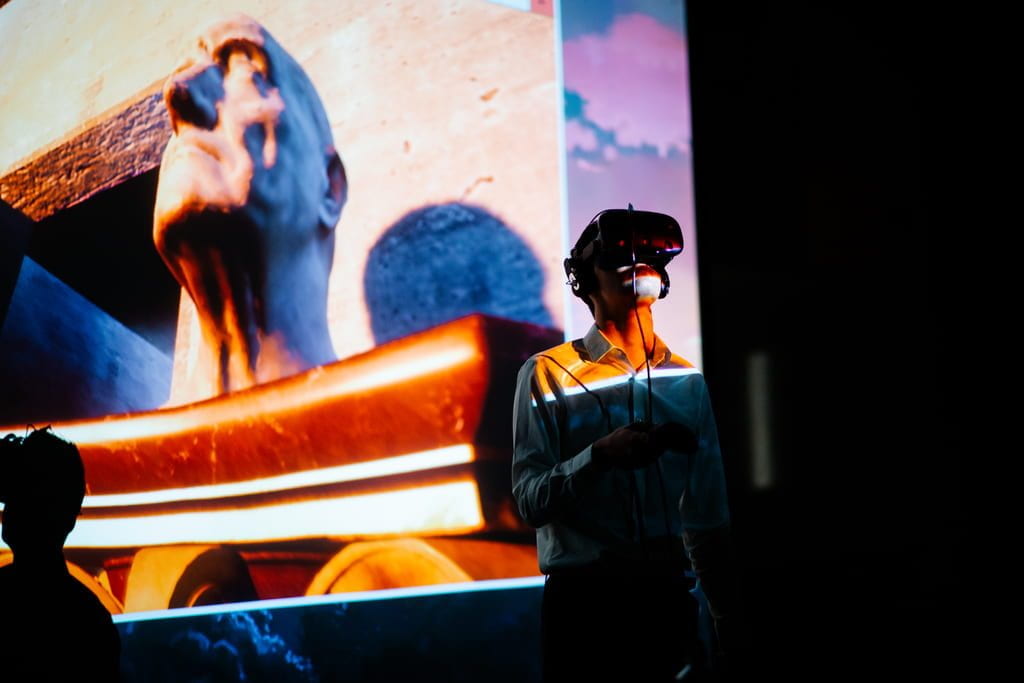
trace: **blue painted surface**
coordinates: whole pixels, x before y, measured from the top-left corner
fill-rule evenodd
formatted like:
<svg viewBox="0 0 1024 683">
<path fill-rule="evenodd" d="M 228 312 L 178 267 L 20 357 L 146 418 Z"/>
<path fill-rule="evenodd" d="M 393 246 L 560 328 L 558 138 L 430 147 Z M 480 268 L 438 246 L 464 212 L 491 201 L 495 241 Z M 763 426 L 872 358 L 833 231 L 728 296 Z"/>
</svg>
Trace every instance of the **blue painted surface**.
<svg viewBox="0 0 1024 683">
<path fill-rule="evenodd" d="M 168 396 L 171 373 L 171 359 L 26 256 L 23 261 L 0 334 L 0 378 L 7 390 L 0 400 L 0 421 L 8 424 L 24 421 L 48 422 L 65 419 L 94 417 L 157 408 Z"/>
<path fill-rule="evenodd" d="M 463 681 L 524 682 L 540 680 L 540 650 L 539 627 L 542 588 L 538 579 L 510 587 L 507 582 L 452 592 L 424 592 L 371 600 L 365 595 L 346 602 L 343 596 L 328 596 L 333 602 L 243 610 L 230 609 L 197 615 L 185 609 L 177 619 L 118 620 L 122 641 L 122 672 L 124 681 L 184 682 L 190 681 L 238 680 L 286 683 L 293 681 Z"/>
</svg>

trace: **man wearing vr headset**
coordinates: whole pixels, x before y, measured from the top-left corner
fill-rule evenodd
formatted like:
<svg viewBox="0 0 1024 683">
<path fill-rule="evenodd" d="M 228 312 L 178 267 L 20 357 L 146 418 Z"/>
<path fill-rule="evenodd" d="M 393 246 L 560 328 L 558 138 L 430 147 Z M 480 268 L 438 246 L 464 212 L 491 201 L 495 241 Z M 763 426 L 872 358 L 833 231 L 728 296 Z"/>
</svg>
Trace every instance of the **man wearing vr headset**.
<svg viewBox="0 0 1024 683">
<path fill-rule="evenodd" d="M 602 211 L 587 226 L 564 265 L 573 293 L 586 303 L 596 321 L 584 337 L 532 356 L 520 370 L 514 408 L 513 492 L 523 518 L 537 529 L 539 565 L 546 578 L 542 616 L 544 680 L 585 680 L 589 679 L 672 680 L 683 670 L 695 681 L 704 669 L 696 636 L 696 606 L 685 571 L 692 566 L 711 607 L 720 646 L 728 644 L 729 625 L 737 613 L 726 492 L 716 428 L 703 376 L 689 362 L 671 352 L 653 330 L 652 304 L 669 293 L 668 262 L 684 248 L 679 224 L 667 215 L 631 209 Z"/>
</svg>

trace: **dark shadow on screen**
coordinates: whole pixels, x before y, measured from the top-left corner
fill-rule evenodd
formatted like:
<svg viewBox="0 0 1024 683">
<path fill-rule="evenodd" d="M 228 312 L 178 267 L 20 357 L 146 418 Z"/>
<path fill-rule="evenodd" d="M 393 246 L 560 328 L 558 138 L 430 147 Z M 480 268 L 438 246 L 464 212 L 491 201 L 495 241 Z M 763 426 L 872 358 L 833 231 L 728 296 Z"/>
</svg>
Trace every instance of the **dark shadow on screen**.
<svg viewBox="0 0 1024 683">
<path fill-rule="evenodd" d="M 475 312 L 551 327 L 554 323 L 542 300 L 544 278 L 540 263 L 525 242 L 502 221 L 484 208 L 459 202 L 426 206 L 409 212 L 386 230 L 369 252 L 364 277 L 364 292 L 376 343 L 381 344 Z"/>
</svg>

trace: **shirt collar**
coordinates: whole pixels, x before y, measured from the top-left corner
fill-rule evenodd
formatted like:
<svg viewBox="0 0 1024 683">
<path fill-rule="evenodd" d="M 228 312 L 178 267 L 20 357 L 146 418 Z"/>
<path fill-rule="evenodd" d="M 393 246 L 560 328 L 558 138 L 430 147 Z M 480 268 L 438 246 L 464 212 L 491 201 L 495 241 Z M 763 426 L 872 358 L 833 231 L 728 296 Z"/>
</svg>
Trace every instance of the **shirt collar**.
<svg viewBox="0 0 1024 683">
<path fill-rule="evenodd" d="M 619 362 L 615 363 L 629 365 L 624 350 L 614 345 L 594 323 L 583 338 L 584 346 L 592 362 L 601 363 L 607 363 L 616 362 L 607 357 L 611 352 L 618 351 L 611 355 Z M 668 362 L 673 354 L 660 338 L 655 333 L 654 340 L 654 347 L 651 362 L 651 367 L 658 367 Z M 630 367 L 631 372 L 636 371 Z"/>
</svg>

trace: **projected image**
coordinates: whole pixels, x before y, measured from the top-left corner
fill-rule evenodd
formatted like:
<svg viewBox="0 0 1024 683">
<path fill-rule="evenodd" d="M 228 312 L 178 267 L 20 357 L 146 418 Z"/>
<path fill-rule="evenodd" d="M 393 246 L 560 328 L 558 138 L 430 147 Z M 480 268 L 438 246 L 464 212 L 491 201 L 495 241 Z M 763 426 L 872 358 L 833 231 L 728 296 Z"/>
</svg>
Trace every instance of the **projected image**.
<svg viewBox="0 0 1024 683">
<path fill-rule="evenodd" d="M 688 251 L 672 265 L 673 298 L 658 305 L 670 347 L 700 365 L 689 151 L 688 110 L 684 31 L 680 2 L 563 2 L 557 30 L 550 3 L 489 0 L 404 0 L 388 3 L 231 1 L 227 8 L 200 0 L 142 3 L 96 0 L 88 11 L 43 17 L 33 2 L 0 6 L 0 52 L 11 67 L 0 74 L 0 242 L 0 434 L 46 425 L 78 445 L 86 467 L 87 492 L 81 516 L 65 547 L 74 575 L 119 613 L 538 575 L 534 531 L 521 521 L 510 492 L 512 402 L 517 371 L 529 355 L 586 332 L 588 311 L 568 294 L 562 269 L 565 247 L 598 209 L 627 205 L 673 214 L 683 226 Z"/>
<path fill-rule="evenodd" d="M 79 445 L 88 473 L 84 511 L 67 543 L 67 555 L 94 588 L 128 612 L 218 603 L 536 575 L 533 535 L 519 520 L 508 494 L 509 418 L 515 371 L 528 354 L 562 339 L 557 108 L 553 22 L 550 13 L 473 1 L 335 7 L 310 2 L 291 7 L 308 20 L 297 30 L 291 13 L 229 14 L 194 3 L 207 24 L 198 32 L 154 11 L 150 35 L 124 35 L 105 70 L 143 86 L 89 120 L 13 119 L 30 140 L 46 124 L 67 126 L 70 135 L 25 153 L 4 176 L 5 231 L 24 257 L 7 266 L 10 283 L 0 349 L 2 372 L 15 391 L 0 408 L 7 432 L 45 423 Z M 151 60 L 147 74 L 125 74 L 123 54 Z M 70 16 L 66 32 L 80 37 L 93 23 Z M 180 37 L 173 59 L 149 46 Z M 29 8 L 4 8 L 14 24 Z M 93 98 L 114 98 L 103 81 Z"/>
</svg>

